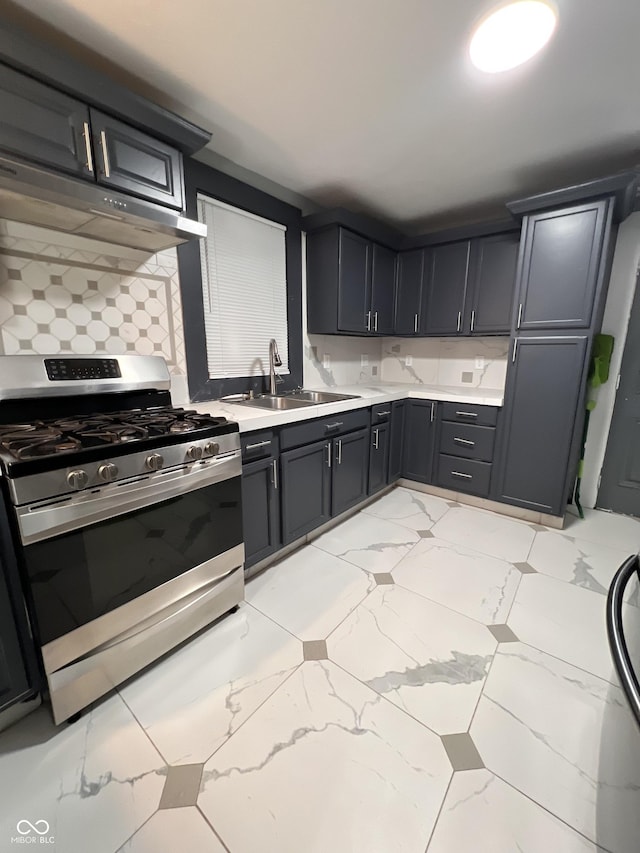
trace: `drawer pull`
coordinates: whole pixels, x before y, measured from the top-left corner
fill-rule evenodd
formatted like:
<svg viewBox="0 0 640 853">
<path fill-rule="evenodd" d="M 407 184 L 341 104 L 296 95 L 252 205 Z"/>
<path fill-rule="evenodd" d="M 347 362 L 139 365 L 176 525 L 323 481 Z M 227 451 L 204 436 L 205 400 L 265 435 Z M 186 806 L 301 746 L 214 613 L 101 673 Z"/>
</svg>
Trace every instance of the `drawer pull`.
<svg viewBox="0 0 640 853">
<path fill-rule="evenodd" d="M 384 416 L 388 416 L 390 415 L 390 411 L 386 410 L 388 411 L 385 411 L 377 412 L 377 416 L 380 417 Z"/>
<path fill-rule="evenodd" d="M 451 475 L 466 479 L 472 479 L 474 476 L 466 473 L 455 471 L 451 471 Z"/>
<path fill-rule="evenodd" d="M 331 443 L 330 443 L 326 445 L 327 455 L 327 467 L 330 468 L 332 467 L 332 447 Z"/>
<path fill-rule="evenodd" d="M 334 423 L 325 425 L 325 429 L 328 431 L 331 430 L 338 429 L 343 426 L 343 422 L 336 422 Z"/>
<path fill-rule="evenodd" d="M 275 458 L 272 462 L 272 482 L 275 490 L 278 490 L 279 486 L 278 485 L 277 462 Z"/>
<path fill-rule="evenodd" d="M 342 439 L 338 439 L 337 442 L 337 464 L 340 465 L 342 464 Z"/>
<path fill-rule="evenodd" d="M 464 445 L 467 445 L 472 447 L 475 446 L 475 441 L 469 440 L 462 438 L 458 437 L 454 437 L 454 441 Z"/>
<path fill-rule="evenodd" d="M 373 430 L 374 434 L 374 449 L 379 449 L 379 431 L 377 428 Z"/>
<path fill-rule="evenodd" d="M 86 167 L 89 173 L 93 175 L 94 171 L 92 152 L 91 145 L 90 130 L 88 122 L 83 122 L 83 135 L 85 143 L 86 157 Z"/>
<path fill-rule="evenodd" d="M 435 405 L 436 405 L 433 401 L 431 404 L 430 418 L 430 422 L 433 423 L 434 422 L 435 414 Z"/>
<path fill-rule="evenodd" d="M 251 444 L 247 444 L 245 447 L 245 451 L 249 451 L 263 447 L 268 446 L 272 443 L 270 440 L 263 441 Z"/>
<path fill-rule="evenodd" d="M 473 412 L 461 411 L 456 411 L 456 416 L 466 417 L 477 418 L 478 414 Z"/>
</svg>

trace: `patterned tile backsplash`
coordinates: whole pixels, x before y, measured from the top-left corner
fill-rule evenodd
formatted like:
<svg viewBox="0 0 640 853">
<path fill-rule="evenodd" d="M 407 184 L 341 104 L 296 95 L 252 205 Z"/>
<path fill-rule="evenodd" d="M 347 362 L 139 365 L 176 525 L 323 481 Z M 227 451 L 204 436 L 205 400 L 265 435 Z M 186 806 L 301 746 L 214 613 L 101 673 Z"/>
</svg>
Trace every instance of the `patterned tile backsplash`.
<svg viewBox="0 0 640 853">
<path fill-rule="evenodd" d="M 0 222 L 0 354 L 50 353 L 109 354 L 135 353 L 160 355 L 165 358 L 172 374 L 177 402 L 186 402 L 186 367 L 176 250 L 166 250 L 151 257 L 145 252 L 4 220 Z"/>
</svg>

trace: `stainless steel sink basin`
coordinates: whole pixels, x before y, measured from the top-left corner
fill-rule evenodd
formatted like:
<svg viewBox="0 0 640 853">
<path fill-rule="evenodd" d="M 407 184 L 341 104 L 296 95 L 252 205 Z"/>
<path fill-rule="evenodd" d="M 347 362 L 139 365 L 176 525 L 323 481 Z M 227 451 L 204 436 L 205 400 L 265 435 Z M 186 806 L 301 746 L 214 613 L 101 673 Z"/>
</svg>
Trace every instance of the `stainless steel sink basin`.
<svg viewBox="0 0 640 853">
<path fill-rule="evenodd" d="M 313 404 L 338 402 L 353 399 L 360 399 L 358 395 L 347 395 L 330 392 L 307 390 L 302 390 L 294 392 L 287 396 L 287 399 L 305 401 Z"/>
<path fill-rule="evenodd" d="M 314 405 L 313 401 L 302 399 L 296 399 L 285 396 L 274 396 L 267 395 L 258 397 L 235 404 L 241 406 L 258 407 L 273 410 L 290 410 L 304 407 Z"/>
</svg>

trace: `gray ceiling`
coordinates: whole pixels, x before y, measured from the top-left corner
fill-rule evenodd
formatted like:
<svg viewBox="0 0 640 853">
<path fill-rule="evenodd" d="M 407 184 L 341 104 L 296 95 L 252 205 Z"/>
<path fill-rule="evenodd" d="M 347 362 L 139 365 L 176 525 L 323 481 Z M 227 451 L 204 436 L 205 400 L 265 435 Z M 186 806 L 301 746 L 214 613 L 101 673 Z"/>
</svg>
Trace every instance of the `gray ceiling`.
<svg viewBox="0 0 640 853">
<path fill-rule="evenodd" d="M 211 129 L 213 152 L 321 204 L 344 204 L 367 210 L 409 230 L 503 213 L 503 200 L 616 171 L 639 163 L 640 97 L 640 0 L 557 0 L 560 22 L 556 36 L 543 53 L 519 69 L 493 76 L 474 71 L 467 58 L 466 45 L 475 20 L 495 4 L 488 0 L 114 0 L 15 0 L 16 4 L 67 34 L 91 52 L 123 70 L 117 76 L 137 79 L 136 88 L 154 91 L 162 102 Z"/>
</svg>

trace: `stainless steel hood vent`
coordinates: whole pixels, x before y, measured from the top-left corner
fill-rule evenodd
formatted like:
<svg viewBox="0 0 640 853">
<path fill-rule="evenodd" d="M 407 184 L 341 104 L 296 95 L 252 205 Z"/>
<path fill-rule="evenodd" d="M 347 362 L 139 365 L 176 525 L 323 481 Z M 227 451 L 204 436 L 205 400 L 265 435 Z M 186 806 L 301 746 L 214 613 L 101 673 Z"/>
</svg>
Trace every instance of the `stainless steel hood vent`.
<svg viewBox="0 0 640 853">
<path fill-rule="evenodd" d="M 191 239 L 205 237 L 208 231 L 203 223 L 182 216 L 179 212 L 89 183 L 18 161 L 4 156 L 0 156 L 0 218 L 16 221 L 152 252 L 174 247 Z"/>
</svg>

